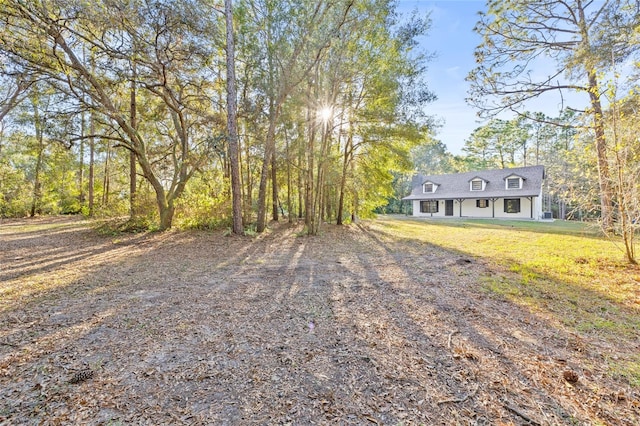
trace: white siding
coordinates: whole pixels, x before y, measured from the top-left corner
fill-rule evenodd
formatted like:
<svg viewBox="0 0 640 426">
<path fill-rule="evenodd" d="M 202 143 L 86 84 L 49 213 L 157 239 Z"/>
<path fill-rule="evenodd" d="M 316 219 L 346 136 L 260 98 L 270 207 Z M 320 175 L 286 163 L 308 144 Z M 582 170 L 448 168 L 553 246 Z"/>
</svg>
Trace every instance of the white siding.
<svg viewBox="0 0 640 426">
<path fill-rule="evenodd" d="M 439 200 L 438 211 L 437 213 L 422 213 L 420 210 L 420 204 L 421 200 L 413 200 L 413 216 L 420 217 L 445 217 L 445 204 L 443 200 Z"/>
<path fill-rule="evenodd" d="M 541 197 L 532 197 L 531 199 L 526 197 L 512 197 L 520 199 L 520 213 L 506 213 L 504 210 L 504 199 L 499 199 L 495 201 L 489 201 L 488 207 L 484 208 L 476 207 L 476 199 L 465 199 L 462 203 L 462 217 L 475 218 L 493 218 L 491 217 L 506 219 L 531 219 L 538 220 L 542 218 L 542 204 Z M 413 200 L 413 216 L 418 217 L 446 217 L 455 218 L 460 217 L 460 204 L 458 200 L 454 200 L 453 205 L 453 216 L 445 216 L 445 200 L 439 200 L 438 213 L 422 213 L 420 210 L 420 204 L 421 200 Z M 533 201 L 533 218 L 531 215 L 531 207 Z"/>
<path fill-rule="evenodd" d="M 524 197 L 512 197 L 520 199 L 520 213 L 506 213 L 504 210 L 504 199 L 500 199 L 496 200 L 495 205 L 495 218 L 509 218 L 516 219 L 531 218 L 531 202 L 528 198 Z M 535 217 L 535 210 L 534 212 L 534 219 Z"/>
<path fill-rule="evenodd" d="M 489 201 L 487 208 L 482 208 L 476 207 L 476 199 L 465 199 L 462 205 L 462 212 L 463 216 L 477 217 L 482 218 L 492 218 L 492 201 Z"/>
</svg>

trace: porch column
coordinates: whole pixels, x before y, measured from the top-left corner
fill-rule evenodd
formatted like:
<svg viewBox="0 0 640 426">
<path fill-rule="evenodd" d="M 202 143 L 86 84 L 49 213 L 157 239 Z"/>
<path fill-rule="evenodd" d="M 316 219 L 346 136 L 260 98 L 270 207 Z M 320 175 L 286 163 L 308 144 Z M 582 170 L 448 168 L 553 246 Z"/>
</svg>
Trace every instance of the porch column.
<svg viewBox="0 0 640 426">
<path fill-rule="evenodd" d="M 498 198 L 490 198 L 490 199 L 492 206 L 492 218 L 495 218 L 495 200 L 496 202 Z"/>
<path fill-rule="evenodd" d="M 462 215 L 462 202 L 465 200 L 463 199 L 457 199 L 457 200 L 459 203 L 459 216 L 461 219 Z"/>
<path fill-rule="evenodd" d="M 526 197 L 530 202 L 530 215 L 531 219 L 534 219 L 534 214 L 533 199 L 536 197 L 531 196 L 530 197 Z"/>
</svg>

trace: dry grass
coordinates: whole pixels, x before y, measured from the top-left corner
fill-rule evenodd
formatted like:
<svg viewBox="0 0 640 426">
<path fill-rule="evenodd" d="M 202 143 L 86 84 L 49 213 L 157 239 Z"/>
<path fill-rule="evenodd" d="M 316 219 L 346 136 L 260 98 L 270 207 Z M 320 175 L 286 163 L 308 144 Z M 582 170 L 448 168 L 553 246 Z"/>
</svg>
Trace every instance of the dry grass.
<svg viewBox="0 0 640 426">
<path fill-rule="evenodd" d="M 396 219 L 382 217 L 374 226 L 397 237 L 423 244 L 428 243 L 474 257 L 492 266 L 494 273 L 479 278 L 487 291 L 540 313 L 555 324 L 577 334 L 596 335 L 611 342 L 622 341 L 638 342 L 640 326 L 640 266 L 627 264 L 619 240 L 599 237 L 597 231 L 585 224 L 559 221 L 552 223 L 474 220 L 459 221 Z M 612 362 L 612 372 L 625 375 L 635 386 L 640 386 L 640 365 L 637 357 L 626 360 L 625 366 Z M 635 350 L 637 345 L 630 343 L 631 348 Z"/>
</svg>

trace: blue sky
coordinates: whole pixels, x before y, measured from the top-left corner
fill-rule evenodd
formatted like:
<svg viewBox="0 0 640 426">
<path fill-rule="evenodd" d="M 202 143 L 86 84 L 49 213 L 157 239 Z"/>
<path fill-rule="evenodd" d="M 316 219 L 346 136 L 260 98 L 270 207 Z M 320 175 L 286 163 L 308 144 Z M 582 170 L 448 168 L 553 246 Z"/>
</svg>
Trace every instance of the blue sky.
<svg viewBox="0 0 640 426">
<path fill-rule="evenodd" d="M 476 66 L 473 52 L 482 39 L 472 30 L 479 19 L 478 12 L 486 10 L 486 2 L 482 0 L 397 0 L 399 13 L 407 17 L 415 10 L 421 13 L 431 13 L 432 26 L 428 35 L 420 39 L 420 48 L 436 54 L 436 58 L 429 64 L 427 75 L 429 87 L 439 99 L 428 106 L 428 112 L 442 121 L 442 126 L 435 137 L 442 141 L 452 154 L 461 154 L 464 143 L 475 129 L 485 124 L 477 117 L 477 111 L 465 102 L 469 86 L 465 79 L 469 72 Z M 568 105 L 583 109 L 589 102 L 586 93 L 550 92 L 539 98 L 530 101 L 522 108 L 531 111 L 540 111 L 550 116 L 557 116 L 562 109 Z M 535 74 L 548 75 L 555 72 L 555 65 L 552 60 L 541 58 L 533 64 Z M 627 77 L 633 66 L 633 60 L 629 59 L 626 64 L 616 70 Z M 514 115 L 499 115 L 504 119 L 511 119 Z"/>
<path fill-rule="evenodd" d="M 422 13 L 431 12 L 432 25 L 429 34 L 421 39 L 421 47 L 438 55 L 428 66 L 427 78 L 429 86 L 438 96 L 438 100 L 428 106 L 428 112 L 443 120 L 443 125 L 436 137 L 442 141 L 452 154 L 460 154 L 465 141 L 474 129 L 481 125 L 474 109 L 466 104 L 468 85 L 465 79 L 470 70 L 474 69 L 475 63 L 473 53 L 481 38 L 472 30 L 478 19 L 478 11 L 485 9 L 485 2 L 481 0 L 398 0 L 399 12 L 405 15 L 416 9 Z"/>
</svg>

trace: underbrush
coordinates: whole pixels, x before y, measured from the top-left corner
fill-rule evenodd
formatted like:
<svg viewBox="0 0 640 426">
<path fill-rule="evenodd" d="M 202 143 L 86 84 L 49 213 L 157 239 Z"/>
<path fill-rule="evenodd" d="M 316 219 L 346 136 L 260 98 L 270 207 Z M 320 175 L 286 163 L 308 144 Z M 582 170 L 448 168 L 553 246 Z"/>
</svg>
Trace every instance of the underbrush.
<svg viewBox="0 0 640 426">
<path fill-rule="evenodd" d="M 158 230 L 158 224 L 151 218 L 147 216 L 140 216 L 135 218 L 125 217 L 120 217 L 105 219 L 96 219 L 94 228 L 99 235 L 111 236 L 126 233 L 132 233 L 153 232 Z"/>
</svg>

